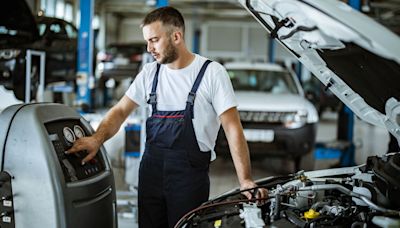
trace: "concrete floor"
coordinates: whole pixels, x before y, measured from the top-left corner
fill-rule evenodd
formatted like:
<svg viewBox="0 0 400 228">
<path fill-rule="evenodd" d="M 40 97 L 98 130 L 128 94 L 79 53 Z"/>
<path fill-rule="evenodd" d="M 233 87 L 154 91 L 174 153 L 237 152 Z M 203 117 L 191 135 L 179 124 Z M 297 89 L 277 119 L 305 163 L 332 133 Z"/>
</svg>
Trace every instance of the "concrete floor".
<svg viewBox="0 0 400 228">
<path fill-rule="evenodd" d="M 388 134 L 385 129 L 367 124 L 356 118 L 354 129 L 354 141 L 356 148 L 355 160 L 357 164 L 365 163 L 367 157 L 376 154 L 385 154 L 389 139 Z M 214 197 L 239 186 L 232 160 L 219 157 L 210 165 L 210 183 L 211 181 L 210 198 Z M 252 160 L 252 171 L 254 179 L 259 179 L 268 176 L 291 172 L 292 162 L 287 160 L 274 158 L 268 158 L 261 160 Z M 337 114 L 326 112 L 321 118 L 317 132 L 317 142 L 329 142 L 335 140 L 336 134 Z M 120 214 L 119 221 L 119 228 L 132 228 L 137 227 L 136 217 L 128 213 Z M 128 186 L 124 182 L 124 170 L 120 168 L 115 168 L 115 175 L 118 189 L 124 191 L 128 190 Z M 328 168 L 332 165 L 337 163 L 339 159 L 332 159 L 328 160 L 315 160 L 315 169 L 321 169 Z M 130 200 L 135 201 L 135 197 L 133 195 Z"/>
</svg>

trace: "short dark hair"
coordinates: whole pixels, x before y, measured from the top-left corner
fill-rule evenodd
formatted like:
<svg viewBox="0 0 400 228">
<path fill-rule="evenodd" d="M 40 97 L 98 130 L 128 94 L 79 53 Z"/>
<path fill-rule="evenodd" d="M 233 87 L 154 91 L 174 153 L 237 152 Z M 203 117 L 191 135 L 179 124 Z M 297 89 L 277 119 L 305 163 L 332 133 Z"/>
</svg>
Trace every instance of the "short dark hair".
<svg viewBox="0 0 400 228">
<path fill-rule="evenodd" d="M 165 7 L 157 8 L 146 15 L 142 22 L 142 27 L 144 26 L 152 23 L 158 21 L 162 22 L 163 25 L 169 25 L 177 27 L 182 29 L 184 33 L 185 29 L 184 19 L 181 13 L 176 9 L 172 7 L 168 6 Z"/>
</svg>

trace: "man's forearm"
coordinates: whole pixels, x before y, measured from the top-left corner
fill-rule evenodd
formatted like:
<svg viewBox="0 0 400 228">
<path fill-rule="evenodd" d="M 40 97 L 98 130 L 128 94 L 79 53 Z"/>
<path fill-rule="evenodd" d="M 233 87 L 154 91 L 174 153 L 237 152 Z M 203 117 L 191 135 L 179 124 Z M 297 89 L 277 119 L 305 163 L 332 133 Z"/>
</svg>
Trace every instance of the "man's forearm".
<svg viewBox="0 0 400 228">
<path fill-rule="evenodd" d="M 106 116 L 101 122 L 98 128 L 93 136 L 102 144 L 117 133 L 120 127 L 125 119 L 117 113 L 113 113 L 111 109 L 110 111 Z"/>
<path fill-rule="evenodd" d="M 239 181 L 241 185 L 249 181 L 252 181 L 251 172 L 251 168 L 249 152 L 248 148 L 247 143 L 243 135 L 242 131 L 238 130 L 233 133 L 229 134 L 230 135 L 228 140 L 231 153 Z"/>
<path fill-rule="evenodd" d="M 139 106 L 128 98 L 129 97 L 124 96 L 106 115 L 104 119 L 101 122 L 96 132 L 93 136 L 97 139 L 99 143 L 103 143 L 117 133 L 122 124 L 131 112 Z"/>
<path fill-rule="evenodd" d="M 248 148 L 247 143 L 244 137 L 243 130 L 238 112 L 236 108 L 231 108 L 223 113 L 220 117 L 221 122 L 225 132 L 229 145 L 230 150 L 237 174 L 241 186 L 246 185 L 250 181 L 252 181 L 251 174 L 251 169 L 249 152 Z"/>
</svg>

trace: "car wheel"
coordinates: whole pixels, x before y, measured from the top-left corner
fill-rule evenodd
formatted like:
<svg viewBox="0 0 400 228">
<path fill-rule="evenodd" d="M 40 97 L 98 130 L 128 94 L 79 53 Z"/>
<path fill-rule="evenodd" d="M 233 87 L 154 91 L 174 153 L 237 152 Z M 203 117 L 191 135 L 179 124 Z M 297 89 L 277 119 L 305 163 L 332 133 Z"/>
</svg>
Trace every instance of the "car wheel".
<svg viewBox="0 0 400 228">
<path fill-rule="evenodd" d="M 36 94 L 38 90 L 39 82 L 39 69 L 38 64 L 34 64 L 32 67 L 31 72 L 31 86 L 30 91 L 31 93 L 30 100 L 32 100 L 36 98 Z M 25 81 L 26 83 L 25 74 L 23 77 L 23 80 L 14 81 L 13 84 L 13 91 L 16 98 L 22 101 L 25 101 Z"/>
</svg>

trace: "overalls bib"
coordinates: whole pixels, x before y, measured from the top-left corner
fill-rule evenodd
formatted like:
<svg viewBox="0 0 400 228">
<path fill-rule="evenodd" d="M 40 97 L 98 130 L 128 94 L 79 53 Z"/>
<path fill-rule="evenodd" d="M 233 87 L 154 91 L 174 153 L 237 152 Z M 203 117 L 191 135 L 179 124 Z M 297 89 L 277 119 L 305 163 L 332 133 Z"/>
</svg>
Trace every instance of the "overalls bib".
<svg viewBox="0 0 400 228">
<path fill-rule="evenodd" d="M 199 148 L 192 122 L 193 116 L 193 110 L 196 93 L 208 65 L 211 61 L 207 60 L 203 65 L 188 96 L 185 110 L 175 111 L 159 111 L 157 108 L 157 100 L 156 91 L 160 66 L 161 65 L 157 64 L 157 70 L 153 82 L 149 102 L 152 106 L 152 115 L 146 120 L 146 134 L 147 134 L 145 151 L 143 155 L 139 170 L 138 200 L 139 216 L 139 227 L 146 228 L 161 227 L 159 228 L 173 227 L 178 220 L 186 213 L 208 200 L 210 183 L 208 174 L 211 152 L 202 152 Z"/>
</svg>

